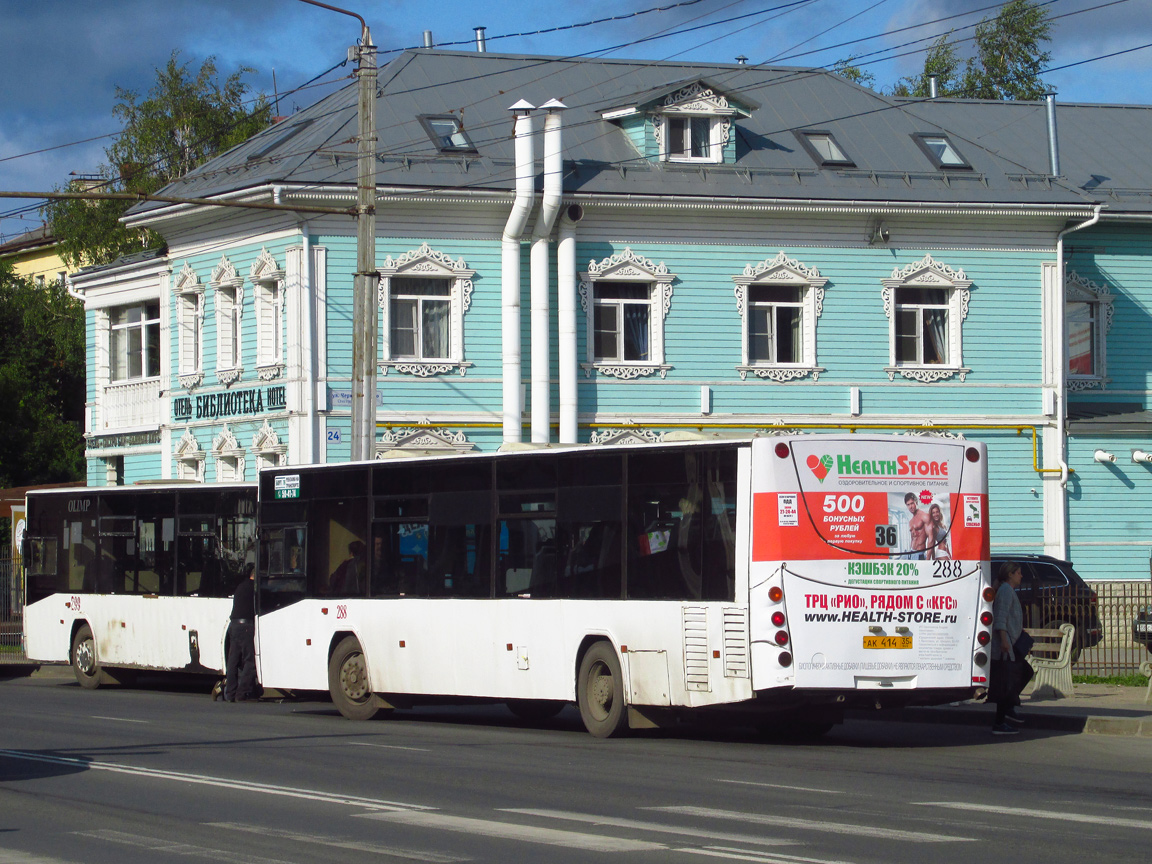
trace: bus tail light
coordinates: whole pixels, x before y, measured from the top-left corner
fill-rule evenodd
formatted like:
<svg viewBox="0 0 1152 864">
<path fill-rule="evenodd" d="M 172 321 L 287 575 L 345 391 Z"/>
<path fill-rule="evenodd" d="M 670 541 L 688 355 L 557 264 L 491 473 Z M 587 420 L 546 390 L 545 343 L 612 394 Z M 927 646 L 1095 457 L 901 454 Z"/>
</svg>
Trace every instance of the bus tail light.
<svg viewBox="0 0 1152 864">
<path fill-rule="evenodd" d="M 779 602 L 783 596 L 783 590 L 778 586 L 772 586 L 768 592 L 769 599 L 773 602 Z"/>
<path fill-rule="evenodd" d="M 782 667 L 789 667 L 792 663 L 792 656 L 790 652 L 784 651 L 779 654 L 779 662 Z"/>
<path fill-rule="evenodd" d="M 986 676 L 972 676 L 972 684 L 987 684 L 988 680 Z"/>
<path fill-rule="evenodd" d="M 993 617 L 992 613 L 988 611 L 984 611 L 980 616 L 981 623 L 985 626 L 991 626 L 993 622 Z"/>
<path fill-rule="evenodd" d="M 965 455 L 967 460 L 974 463 L 979 461 L 980 457 L 979 450 L 973 447 L 966 448 Z"/>
<path fill-rule="evenodd" d="M 789 636 L 788 632 L 784 630 L 780 630 L 775 635 L 775 640 L 778 645 L 783 646 L 788 644 L 789 640 Z"/>
<path fill-rule="evenodd" d="M 988 659 L 987 655 L 983 652 L 979 652 L 974 655 L 974 661 L 977 666 L 986 666 Z"/>
<path fill-rule="evenodd" d="M 982 593 L 983 599 L 987 602 L 994 602 L 996 595 L 996 591 L 990 586 L 984 588 Z"/>
<path fill-rule="evenodd" d="M 991 638 L 990 634 L 986 631 L 980 631 L 977 635 L 977 640 L 982 647 L 989 644 Z"/>
<path fill-rule="evenodd" d="M 772 614 L 771 620 L 773 625 L 778 627 L 782 627 L 785 621 L 785 616 L 781 611 L 777 611 Z"/>
<path fill-rule="evenodd" d="M 776 444 L 775 449 L 775 454 L 782 459 L 788 458 L 790 451 L 788 445 L 782 442 Z"/>
</svg>

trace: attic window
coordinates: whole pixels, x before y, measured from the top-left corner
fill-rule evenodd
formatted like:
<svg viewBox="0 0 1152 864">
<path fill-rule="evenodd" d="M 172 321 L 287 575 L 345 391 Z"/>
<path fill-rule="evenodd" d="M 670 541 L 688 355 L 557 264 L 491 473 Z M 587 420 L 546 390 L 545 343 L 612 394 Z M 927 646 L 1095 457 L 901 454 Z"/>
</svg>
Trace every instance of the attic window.
<svg viewBox="0 0 1152 864">
<path fill-rule="evenodd" d="M 476 148 L 463 129 L 459 119 L 451 115 L 442 115 L 428 116 L 419 116 L 420 122 L 436 147 L 441 152 L 476 152 Z"/>
<path fill-rule="evenodd" d="M 936 168 L 941 169 L 955 168 L 970 169 L 971 165 L 959 153 L 947 136 L 939 134 L 917 134 L 913 136 L 917 143 L 933 162 Z"/>
<path fill-rule="evenodd" d="M 838 143 L 830 131 L 806 131 L 796 133 L 799 140 L 811 157 L 822 167 L 855 167 L 855 163 Z"/>
</svg>

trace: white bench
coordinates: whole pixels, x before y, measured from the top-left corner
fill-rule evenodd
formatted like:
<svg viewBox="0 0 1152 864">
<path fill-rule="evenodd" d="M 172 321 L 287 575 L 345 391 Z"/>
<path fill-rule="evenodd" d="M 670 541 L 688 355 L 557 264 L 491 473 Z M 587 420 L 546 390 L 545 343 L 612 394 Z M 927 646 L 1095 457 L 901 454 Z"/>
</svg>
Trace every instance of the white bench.
<svg viewBox="0 0 1152 864">
<path fill-rule="evenodd" d="M 1071 652 L 1075 633 L 1075 626 L 1066 622 L 1057 629 L 1025 629 L 1034 640 L 1034 644 L 1026 659 L 1034 671 L 1033 687 L 1030 700 L 1057 699 L 1072 696 Z"/>
</svg>

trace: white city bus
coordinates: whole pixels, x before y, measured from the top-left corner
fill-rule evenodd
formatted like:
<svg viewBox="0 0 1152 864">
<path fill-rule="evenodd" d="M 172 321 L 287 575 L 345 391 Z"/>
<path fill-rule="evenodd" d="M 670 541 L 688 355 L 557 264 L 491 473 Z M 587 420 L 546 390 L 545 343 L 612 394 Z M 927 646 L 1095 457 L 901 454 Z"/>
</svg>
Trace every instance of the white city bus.
<svg viewBox="0 0 1152 864">
<path fill-rule="evenodd" d="M 985 447 L 978 443 L 943 438 L 828 434 L 762 437 L 743 441 L 543 450 L 264 470 L 260 479 L 257 643 L 260 680 L 268 688 L 330 691 L 337 708 L 352 720 L 433 698 L 458 697 L 504 700 L 522 716 L 545 716 L 574 701 L 589 732 L 604 737 L 691 713 L 742 714 L 755 723 L 786 719 L 826 728 L 849 707 L 939 703 L 965 698 L 987 682 L 991 605 Z"/>
<path fill-rule="evenodd" d="M 125 682 L 137 669 L 218 673 L 224 669 L 224 642 L 235 584 L 255 563 L 256 485 L 227 486 L 179 485 L 63 489 L 28 493 L 24 559 L 27 577 L 24 634 L 26 655 L 35 661 L 71 663 L 79 684 L 90 689 L 112 680 Z"/>
</svg>

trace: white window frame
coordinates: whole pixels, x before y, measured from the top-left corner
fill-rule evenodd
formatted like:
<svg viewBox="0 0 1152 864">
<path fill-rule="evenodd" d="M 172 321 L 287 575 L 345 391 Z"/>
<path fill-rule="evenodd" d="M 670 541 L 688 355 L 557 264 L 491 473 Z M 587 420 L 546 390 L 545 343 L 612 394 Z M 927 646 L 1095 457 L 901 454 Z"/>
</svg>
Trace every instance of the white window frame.
<svg viewBox="0 0 1152 864">
<path fill-rule="evenodd" d="M 817 365 L 817 321 L 822 313 L 826 280 L 816 268 L 810 268 L 780 251 L 775 257 L 756 264 L 747 264 L 741 274 L 733 277 L 738 312 L 741 317 L 742 361 L 736 368 L 742 380 L 746 380 L 748 374 L 782 383 L 811 376 L 816 381 L 824 368 Z M 801 359 L 799 363 L 783 363 L 752 360 L 750 335 L 751 315 L 750 287 L 776 285 L 801 289 L 800 309 L 802 334 Z"/>
<path fill-rule="evenodd" d="M 280 442 L 279 436 L 266 419 L 262 427 L 253 436 L 251 449 L 255 456 L 257 474 L 264 468 L 280 467 L 286 464 L 287 445 Z"/>
<path fill-rule="evenodd" d="M 1106 364 L 1106 337 L 1112 326 L 1114 310 L 1114 296 L 1107 289 L 1069 269 L 1066 273 L 1065 284 L 1065 319 L 1064 372 L 1068 391 L 1103 388 L 1108 383 Z M 1092 353 L 1093 373 L 1088 375 L 1071 373 L 1069 369 L 1071 332 L 1067 324 L 1067 305 L 1073 303 L 1087 304 L 1092 312 L 1092 332 L 1093 346 Z"/>
<path fill-rule="evenodd" d="M 464 342 L 464 315 L 470 308 L 473 289 L 472 278 L 475 272 L 461 258 L 455 261 L 446 253 L 434 249 L 424 242 L 418 249 L 409 251 L 394 259 L 389 255 L 378 269 L 379 276 L 378 303 L 381 318 L 380 323 L 378 369 L 379 374 L 384 375 L 390 370 L 419 377 L 430 377 L 455 371 L 462 376 L 473 364 L 465 359 Z M 391 305 L 393 280 L 405 277 L 436 278 L 448 280 L 450 286 L 449 303 L 449 349 L 446 357 L 426 359 L 394 356 L 391 344 Z"/>
<path fill-rule="evenodd" d="M 662 379 L 672 367 L 665 362 L 665 320 L 670 309 L 675 277 L 663 262 L 656 263 L 635 253 L 629 248 L 598 262 L 590 261 L 586 272 L 580 274 L 579 296 L 586 319 L 586 363 L 581 364 L 587 377 L 594 372 L 625 380 L 659 373 Z M 612 282 L 643 282 L 649 284 L 649 361 L 598 360 L 595 356 L 595 284 Z"/>
<path fill-rule="evenodd" d="M 923 383 L 932 383 L 958 376 L 962 382 L 970 370 L 962 365 L 962 325 L 968 314 L 971 281 L 966 278 L 963 269 L 955 269 L 926 255 L 922 260 L 894 270 L 890 278 L 882 280 L 882 297 L 885 315 L 889 318 L 889 364 L 885 369 L 891 382 L 897 373 L 905 378 Z M 896 352 L 898 315 L 896 301 L 898 288 L 940 289 L 947 291 L 948 331 L 948 364 L 896 363 Z"/>
<path fill-rule="evenodd" d="M 725 97 L 697 82 L 668 95 L 663 104 L 653 118 L 653 131 L 659 147 L 660 161 L 702 164 L 721 164 L 724 160 L 724 149 L 731 136 L 732 128 L 731 118 L 736 112 Z M 706 118 L 709 122 L 709 138 L 706 156 L 700 157 L 670 152 L 671 132 L 669 124 L 673 118 L 687 120 L 689 124 L 688 140 L 691 141 L 691 118 Z"/>
<path fill-rule="evenodd" d="M 234 266 L 224 254 L 212 274 L 209 283 L 214 292 L 217 344 L 217 356 L 216 375 L 220 383 L 228 386 L 240 378 L 243 372 L 242 355 L 242 320 L 244 304 L 243 278 L 238 276 Z"/>
<path fill-rule="evenodd" d="M 205 452 L 201 449 L 196 437 L 190 429 L 186 428 L 173 452 L 173 458 L 175 470 L 175 479 L 187 481 L 204 482 L 205 472 Z"/>
<path fill-rule="evenodd" d="M 226 423 L 224 427 L 214 440 L 211 453 L 214 458 L 216 478 L 215 483 L 232 483 L 243 482 L 245 478 L 246 452 L 241 446 Z"/>
<path fill-rule="evenodd" d="M 285 371 L 284 331 L 285 301 L 285 272 L 266 249 L 262 249 L 260 257 L 251 265 L 249 279 L 253 284 L 257 334 L 256 371 L 260 380 L 272 380 L 283 376 Z"/>
<path fill-rule="evenodd" d="M 142 300 L 138 302 L 108 307 L 107 312 L 108 332 L 109 384 L 114 385 L 149 380 L 159 380 L 163 372 L 161 339 L 158 339 L 156 362 L 160 370 L 154 375 L 147 374 L 148 362 L 150 356 L 148 346 L 148 329 L 154 325 L 160 333 L 160 300 L 156 298 Z M 129 374 L 119 378 L 115 377 L 117 340 L 113 337 L 116 332 L 126 333 L 134 328 L 142 331 L 140 341 L 140 358 L 141 374 L 136 376 Z M 143 309 L 141 321 L 124 324 L 115 324 L 114 319 L 117 312 L 138 307 Z M 156 318 L 147 318 L 147 308 L 149 304 L 157 304 Z M 125 359 L 128 353 L 125 340 Z"/>
<path fill-rule="evenodd" d="M 200 284 L 199 277 L 186 262 L 172 290 L 176 300 L 176 309 L 178 340 L 178 382 L 183 389 L 193 389 L 203 382 L 203 346 L 204 286 Z"/>
</svg>

